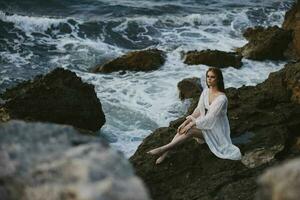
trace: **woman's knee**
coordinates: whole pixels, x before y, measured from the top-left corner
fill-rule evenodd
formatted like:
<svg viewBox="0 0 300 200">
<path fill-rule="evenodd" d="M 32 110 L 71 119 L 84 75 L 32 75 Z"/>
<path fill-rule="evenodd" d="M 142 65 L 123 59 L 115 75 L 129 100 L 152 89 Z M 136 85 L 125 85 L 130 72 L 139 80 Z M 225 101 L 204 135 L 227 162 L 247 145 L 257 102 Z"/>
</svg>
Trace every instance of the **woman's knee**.
<svg viewBox="0 0 300 200">
<path fill-rule="evenodd" d="M 189 130 L 191 135 L 197 137 L 203 137 L 201 130 L 197 128 L 194 127 Z"/>
<path fill-rule="evenodd" d="M 195 132 L 193 128 L 192 128 L 188 130 L 186 134 L 190 136 L 194 136 L 195 134 Z"/>
</svg>

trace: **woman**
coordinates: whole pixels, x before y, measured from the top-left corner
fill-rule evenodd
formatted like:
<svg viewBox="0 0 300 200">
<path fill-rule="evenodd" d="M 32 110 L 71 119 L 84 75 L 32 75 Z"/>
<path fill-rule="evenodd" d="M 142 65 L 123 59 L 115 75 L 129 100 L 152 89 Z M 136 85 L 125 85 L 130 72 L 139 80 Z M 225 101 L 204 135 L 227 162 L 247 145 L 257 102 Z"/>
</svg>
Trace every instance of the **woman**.
<svg viewBox="0 0 300 200">
<path fill-rule="evenodd" d="M 219 158 L 235 160 L 241 160 L 241 153 L 238 147 L 232 144 L 230 136 L 230 128 L 227 113 L 227 107 L 228 101 L 225 92 L 222 72 L 219 68 L 210 67 L 206 73 L 206 83 L 208 88 L 204 89 L 200 97 L 197 107 L 191 115 L 187 116 L 185 121 L 178 127 L 177 132 L 175 136 L 170 143 L 147 152 L 148 153 L 154 155 L 162 155 L 156 160 L 156 164 L 161 163 L 167 155 L 169 150 L 192 136 L 199 144 L 206 142 L 211 151 Z"/>
</svg>

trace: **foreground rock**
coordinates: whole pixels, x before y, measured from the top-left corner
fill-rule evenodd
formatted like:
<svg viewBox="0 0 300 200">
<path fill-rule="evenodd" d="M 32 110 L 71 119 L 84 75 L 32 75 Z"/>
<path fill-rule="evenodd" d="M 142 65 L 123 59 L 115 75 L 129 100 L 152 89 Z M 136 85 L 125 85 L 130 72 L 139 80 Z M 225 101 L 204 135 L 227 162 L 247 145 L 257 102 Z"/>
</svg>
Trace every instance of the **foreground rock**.
<svg viewBox="0 0 300 200">
<path fill-rule="evenodd" d="M 259 189 L 257 195 L 257 200 L 298 200 L 300 196 L 299 188 L 300 188 L 300 158 L 293 160 L 287 162 L 282 165 L 268 169 L 264 174 L 259 177 Z"/>
<path fill-rule="evenodd" d="M 192 65 L 202 64 L 210 66 L 222 68 L 232 66 L 230 67 L 240 68 L 242 65 L 242 61 L 241 63 L 242 56 L 239 55 L 233 52 L 227 52 L 216 50 L 203 50 L 201 51 L 190 51 L 186 53 L 186 56 L 184 62 L 185 64 Z"/>
<path fill-rule="evenodd" d="M 81 200 L 85 199 L 94 200 L 104 199 L 109 200 L 119 199 L 120 200 L 148 200 L 149 198 L 146 190 L 141 180 L 134 175 L 132 168 L 126 158 L 121 154 L 111 149 L 102 139 L 80 134 L 71 127 L 51 124 L 35 123 L 28 123 L 12 120 L 12 121 L 0 124 L 0 199 L 13 200 L 19 199 L 28 200 L 39 200 L 43 199 L 52 200 L 64 199 Z"/>
<path fill-rule="evenodd" d="M 163 52 L 163 51 L 156 49 L 147 49 L 149 50 L 131 52 L 123 56 L 109 62 L 103 65 L 96 66 L 96 67 L 91 70 L 92 72 L 109 73 L 116 71 L 128 70 L 133 71 L 148 71 L 155 70 L 162 66 L 164 64 L 165 60 L 165 56 Z"/>
<path fill-rule="evenodd" d="M 167 143 L 172 139 L 176 132 L 176 128 L 185 119 L 183 117 L 171 123 L 169 127 L 159 128 L 146 138 L 144 140 L 130 160 L 136 170 L 136 172 L 146 183 L 154 200 L 167 199 L 173 200 L 178 199 L 202 199 L 206 200 L 213 199 L 229 200 L 234 199 L 249 200 L 254 198 L 257 187 L 256 180 L 258 176 L 268 167 L 280 162 L 287 158 L 292 158 L 300 155 L 300 149 L 297 143 L 298 139 L 297 132 L 300 128 L 300 106 L 296 97 L 299 91 L 300 82 L 296 81 L 300 73 L 300 63 L 286 65 L 284 69 L 271 74 L 266 81 L 256 86 L 252 86 L 242 87 L 238 89 L 230 88 L 226 90 L 229 101 L 228 110 L 232 136 L 234 143 L 239 146 L 243 154 L 243 161 L 233 161 L 220 159 L 213 155 L 205 144 L 200 145 L 192 139 L 175 148 L 164 162 L 156 167 L 155 162 L 157 157 L 146 154 L 147 151 L 153 148 Z M 193 104 L 192 111 L 197 104 Z"/>
<path fill-rule="evenodd" d="M 236 50 L 244 57 L 249 59 L 258 60 L 270 59 L 271 60 L 281 60 L 285 59 L 284 54 L 289 44 L 292 40 L 292 35 L 291 31 L 285 30 L 276 26 L 266 28 L 262 27 L 247 28 L 243 35 L 249 42 L 246 45 Z"/>
<path fill-rule="evenodd" d="M 60 68 L 58 68 L 44 76 L 38 76 L 33 80 L 22 83 L 11 89 L 7 89 L 5 93 L 0 96 L 7 101 L 3 105 L 12 119 L 21 119 L 33 121 L 45 121 L 63 124 L 68 124 L 80 128 L 95 131 L 101 128 L 105 122 L 105 118 L 101 104 L 95 93 L 93 85 L 85 83 L 73 72 Z"/>
<path fill-rule="evenodd" d="M 0 122 L 5 122 L 10 120 L 10 117 L 8 111 L 4 108 L 0 106 Z"/>
<path fill-rule="evenodd" d="M 297 1 L 290 10 L 286 13 L 284 22 L 282 26 L 284 30 L 292 30 L 293 32 L 293 37 L 292 42 L 289 47 L 288 52 L 286 52 L 286 56 L 290 58 L 295 60 L 299 60 L 300 56 L 300 22 L 298 18 L 299 18 L 300 10 L 300 5 L 299 1 Z"/>
<path fill-rule="evenodd" d="M 203 89 L 202 90 L 201 82 L 200 78 L 194 77 L 190 78 L 188 78 L 184 79 L 177 84 L 177 85 L 179 92 L 179 97 L 181 100 L 191 98 L 198 98 L 201 93 Z"/>
</svg>

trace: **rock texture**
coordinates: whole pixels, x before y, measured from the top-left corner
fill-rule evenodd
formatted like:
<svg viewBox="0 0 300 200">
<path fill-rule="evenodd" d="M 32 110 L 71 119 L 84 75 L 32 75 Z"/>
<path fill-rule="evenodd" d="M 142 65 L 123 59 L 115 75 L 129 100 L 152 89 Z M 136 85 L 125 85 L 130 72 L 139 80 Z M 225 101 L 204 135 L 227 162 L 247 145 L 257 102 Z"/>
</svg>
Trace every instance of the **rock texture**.
<svg viewBox="0 0 300 200">
<path fill-rule="evenodd" d="M 176 132 L 176 128 L 185 119 L 183 117 L 170 123 L 169 127 L 159 128 L 147 137 L 138 148 L 136 152 L 130 159 L 138 174 L 146 183 L 154 200 L 167 199 L 171 200 L 200 199 L 220 199 L 224 200 L 235 199 L 253 199 L 257 188 L 256 179 L 266 168 L 280 162 L 285 159 L 295 157 L 300 155 L 300 148 L 298 148 L 298 131 L 300 128 L 300 105 L 294 96 L 299 93 L 294 91 L 299 87 L 300 83 L 297 78 L 300 72 L 300 63 L 292 63 L 285 66 L 282 70 L 272 73 L 266 81 L 256 86 L 245 86 L 237 89 L 229 87 L 226 91 L 229 101 L 228 110 L 233 142 L 240 147 L 243 154 L 243 161 L 232 161 L 220 159 L 213 155 L 205 144 L 199 145 L 196 141 L 192 140 L 186 142 L 180 145 L 170 152 L 169 156 L 161 165 L 155 165 L 155 160 L 158 156 L 152 156 L 145 153 L 151 149 L 167 143 L 172 139 Z M 189 111 L 191 111 L 196 107 L 194 103 Z M 292 87 L 288 84 L 292 80 Z"/>
<path fill-rule="evenodd" d="M 246 29 L 243 35 L 249 42 L 243 47 L 237 49 L 237 52 L 241 53 L 242 56 L 249 59 L 258 60 L 270 59 L 271 60 L 285 60 L 284 53 L 287 49 L 289 44 L 292 40 L 292 32 L 278 27 L 279 26 L 268 27 L 266 28 L 257 26 L 259 27 L 250 28 Z"/>
<path fill-rule="evenodd" d="M 38 76 L 33 80 L 22 83 L 10 89 L 7 89 L 6 92 L 1 95 L 4 100 L 6 100 L 4 105 L 2 105 L 8 112 L 11 119 L 20 119 L 34 121 L 45 121 L 63 124 L 68 124 L 80 128 L 95 131 L 101 128 L 105 122 L 105 118 L 101 104 L 95 93 L 93 85 L 85 83 L 73 72 L 61 68 L 57 68 L 45 76 Z"/>
<path fill-rule="evenodd" d="M 0 106 L 0 122 L 5 122 L 10 120 L 10 117 L 8 111 L 4 108 Z"/>
<path fill-rule="evenodd" d="M 286 162 L 282 165 L 270 168 L 260 176 L 258 181 L 259 185 L 258 194 L 257 192 L 256 200 L 298 200 L 300 196 L 299 187 L 300 189 L 300 159 L 298 158 L 293 160 Z"/>
<path fill-rule="evenodd" d="M 286 53 L 286 56 L 290 58 L 295 60 L 299 60 L 300 56 L 300 23 L 299 19 L 300 15 L 300 5 L 299 1 L 297 1 L 290 10 L 286 13 L 284 22 L 282 26 L 284 30 L 292 30 L 293 32 L 293 38 L 288 50 Z"/>
<path fill-rule="evenodd" d="M 242 65 L 242 61 L 241 63 L 242 56 L 236 53 L 232 52 L 227 52 L 216 50 L 204 50 L 200 51 L 190 51 L 186 53 L 184 63 L 189 65 L 193 65 L 202 64 L 210 66 L 222 68 L 232 66 L 230 67 L 240 68 Z"/>
<path fill-rule="evenodd" d="M 188 78 L 184 79 L 177 84 L 177 85 L 179 92 L 179 98 L 182 100 L 190 98 L 198 98 L 201 93 L 203 89 L 201 85 L 201 81 L 200 78 L 194 77 L 190 78 Z"/>
<path fill-rule="evenodd" d="M 69 126 L 39 123 L 28 123 L 13 120 L 6 123 L 0 123 L 0 199 L 11 200 L 56 200 L 60 199 L 69 200 L 97 200 L 101 199 L 106 200 L 148 200 L 150 199 L 142 181 L 134 175 L 132 168 L 127 159 L 120 153 L 109 148 L 108 144 L 101 139 L 86 135 L 79 134 L 76 130 Z"/>
<path fill-rule="evenodd" d="M 99 65 L 94 68 L 91 70 L 92 72 L 109 73 L 116 71 L 128 70 L 133 71 L 148 71 L 155 70 L 162 66 L 164 64 L 165 60 L 165 55 L 163 51 L 156 49 L 147 49 L 149 50 L 137 51 L 131 52 L 121 57 L 115 59 L 103 65 Z"/>
</svg>

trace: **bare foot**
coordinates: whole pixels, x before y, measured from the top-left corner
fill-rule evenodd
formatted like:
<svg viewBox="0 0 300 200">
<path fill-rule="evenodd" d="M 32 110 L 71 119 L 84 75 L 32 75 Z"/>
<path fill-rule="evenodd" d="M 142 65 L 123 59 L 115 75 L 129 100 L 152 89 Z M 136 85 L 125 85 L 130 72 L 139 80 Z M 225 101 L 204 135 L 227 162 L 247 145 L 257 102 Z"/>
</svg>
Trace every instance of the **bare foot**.
<svg viewBox="0 0 300 200">
<path fill-rule="evenodd" d="M 156 161 L 156 164 L 158 164 L 162 163 L 167 156 L 168 154 L 168 152 L 165 152 L 164 154 L 159 157 Z"/>
<path fill-rule="evenodd" d="M 156 148 L 147 152 L 149 154 L 153 155 L 162 154 L 163 152 L 162 148 L 161 147 L 157 147 L 159 148 Z"/>
</svg>

